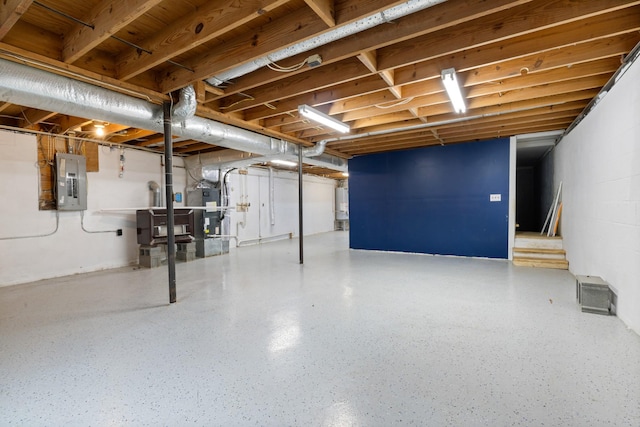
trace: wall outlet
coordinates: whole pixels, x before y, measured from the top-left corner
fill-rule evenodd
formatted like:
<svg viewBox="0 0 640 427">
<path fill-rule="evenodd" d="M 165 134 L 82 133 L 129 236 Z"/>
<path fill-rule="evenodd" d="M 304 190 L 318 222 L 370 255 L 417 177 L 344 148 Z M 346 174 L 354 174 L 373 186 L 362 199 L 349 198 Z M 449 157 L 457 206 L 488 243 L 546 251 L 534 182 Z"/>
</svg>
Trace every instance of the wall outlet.
<svg viewBox="0 0 640 427">
<path fill-rule="evenodd" d="M 490 194 L 490 202 L 500 202 L 501 200 L 501 194 Z"/>
</svg>

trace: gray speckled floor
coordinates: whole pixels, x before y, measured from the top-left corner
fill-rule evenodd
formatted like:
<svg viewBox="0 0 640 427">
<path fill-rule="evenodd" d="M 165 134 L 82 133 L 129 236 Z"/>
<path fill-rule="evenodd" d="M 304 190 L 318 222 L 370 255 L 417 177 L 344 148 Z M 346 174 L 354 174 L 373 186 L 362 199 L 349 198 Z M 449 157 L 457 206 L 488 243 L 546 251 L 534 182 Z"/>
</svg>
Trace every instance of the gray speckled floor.
<svg viewBox="0 0 640 427">
<path fill-rule="evenodd" d="M 123 269 L 0 288 L 0 425 L 21 426 L 201 425 L 206 426 L 388 426 L 395 425 L 446 426 L 640 426 L 640 337 L 626 328 L 618 318 L 582 313 L 575 301 L 573 277 L 566 271 L 519 268 L 505 261 L 480 260 L 348 250 L 347 233 L 337 232 L 305 238 L 305 266 L 298 265 L 297 239 L 238 249 L 227 255 L 178 265 L 178 304 L 168 305 L 167 268 L 147 270 Z"/>
</svg>

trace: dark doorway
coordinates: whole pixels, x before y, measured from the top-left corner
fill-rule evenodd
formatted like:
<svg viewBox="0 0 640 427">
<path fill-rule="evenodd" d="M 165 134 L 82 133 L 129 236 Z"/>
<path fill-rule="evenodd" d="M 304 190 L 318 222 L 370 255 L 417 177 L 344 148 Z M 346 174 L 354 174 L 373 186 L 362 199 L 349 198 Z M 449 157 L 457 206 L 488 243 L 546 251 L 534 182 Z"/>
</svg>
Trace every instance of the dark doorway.
<svg viewBox="0 0 640 427">
<path fill-rule="evenodd" d="M 553 166 L 552 157 L 547 156 L 563 133 L 561 131 L 519 136 L 517 138 L 516 181 L 516 232 L 534 231 L 541 232 L 548 206 L 545 206 L 549 185 L 553 185 Z"/>
</svg>

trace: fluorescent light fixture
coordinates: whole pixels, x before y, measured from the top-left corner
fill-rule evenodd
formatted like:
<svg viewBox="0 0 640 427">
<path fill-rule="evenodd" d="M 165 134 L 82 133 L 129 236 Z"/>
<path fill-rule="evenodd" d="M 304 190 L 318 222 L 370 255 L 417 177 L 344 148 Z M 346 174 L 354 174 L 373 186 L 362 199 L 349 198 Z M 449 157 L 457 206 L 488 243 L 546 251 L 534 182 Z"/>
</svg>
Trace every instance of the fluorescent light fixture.
<svg viewBox="0 0 640 427">
<path fill-rule="evenodd" d="M 297 166 L 297 163 L 292 161 L 285 160 L 279 159 L 274 159 L 270 161 L 270 162 L 277 165 L 292 167 Z"/>
<path fill-rule="evenodd" d="M 466 108 L 465 103 L 456 77 L 456 73 L 454 68 L 450 68 L 442 71 L 441 77 L 447 93 L 451 101 L 454 108 L 455 112 L 460 113 L 466 113 Z"/>
<path fill-rule="evenodd" d="M 340 132 L 345 133 L 349 132 L 350 126 L 305 104 L 298 106 L 298 110 L 300 114 L 314 121 L 329 127 Z"/>
</svg>

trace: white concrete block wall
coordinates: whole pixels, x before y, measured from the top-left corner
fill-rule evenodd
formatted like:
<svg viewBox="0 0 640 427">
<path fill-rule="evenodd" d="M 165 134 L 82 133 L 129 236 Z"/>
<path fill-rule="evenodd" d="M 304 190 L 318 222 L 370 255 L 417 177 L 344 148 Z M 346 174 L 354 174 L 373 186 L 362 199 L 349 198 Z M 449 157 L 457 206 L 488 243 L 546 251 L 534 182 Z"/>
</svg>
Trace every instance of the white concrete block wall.
<svg viewBox="0 0 640 427">
<path fill-rule="evenodd" d="M 571 272 L 575 274 L 600 276 L 618 290 L 618 316 L 636 332 L 640 334 L 640 83 L 640 62 L 636 62 L 596 107 L 556 148 L 554 154 L 555 188 L 563 180 L 563 209 L 561 221 L 561 228 Z"/>
<path fill-rule="evenodd" d="M 28 282 L 42 279 L 137 264 L 138 250 L 136 235 L 135 211 L 103 212 L 107 209 L 146 207 L 151 206 L 151 193 L 146 184 L 151 180 L 163 184 L 164 174 L 161 155 L 132 150 L 125 150 L 125 168 L 123 177 L 119 179 L 120 150 L 99 147 L 99 172 L 87 173 L 88 189 L 88 209 L 84 213 L 84 224 L 87 231 L 114 230 L 110 233 L 88 233 L 82 230 L 80 212 L 60 212 L 58 232 L 50 236 L 22 239 L 0 240 L 0 286 Z M 35 136 L 0 131 L 0 195 L 3 200 L 1 208 L 0 238 L 47 234 L 55 230 L 56 220 L 56 211 L 38 211 L 38 192 L 37 145 Z M 174 158 L 174 191 L 185 193 L 186 175 L 181 158 Z M 116 236 L 116 229 L 123 229 L 123 236 Z"/>
<path fill-rule="evenodd" d="M 138 255 L 136 232 L 135 211 L 111 211 L 118 208 L 136 208 L 152 206 L 152 193 L 148 189 L 148 180 L 164 185 L 164 168 L 161 155 L 126 149 L 124 178 L 119 178 L 120 149 L 99 147 L 99 172 L 88 172 L 88 208 L 84 215 L 84 226 L 89 231 L 114 230 L 110 233 L 87 233 L 81 229 L 80 212 L 59 212 L 59 229 L 51 236 L 20 239 L 0 240 L 0 286 L 29 282 L 42 279 L 137 264 Z M 38 211 L 38 192 L 37 145 L 35 136 L 0 131 L 0 195 L 3 200 L 0 210 L 0 238 L 48 234 L 56 229 L 56 211 Z M 232 234 L 238 233 L 239 241 L 248 241 L 298 235 L 298 188 L 297 173 L 274 171 L 275 222 L 271 225 L 268 170 L 249 168 L 246 191 L 251 204 L 245 227 L 236 227 L 236 223 L 244 218 L 242 214 L 231 211 Z M 334 180 L 310 176 L 304 176 L 305 235 L 334 230 L 334 198 L 336 184 Z M 183 192 L 183 203 L 175 203 L 176 207 L 185 206 L 187 175 L 182 158 L 174 158 L 174 192 Z M 234 171 L 230 176 L 231 204 L 235 205 L 239 200 L 239 175 Z M 116 229 L 123 229 L 123 236 L 116 236 Z"/>
</svg>

